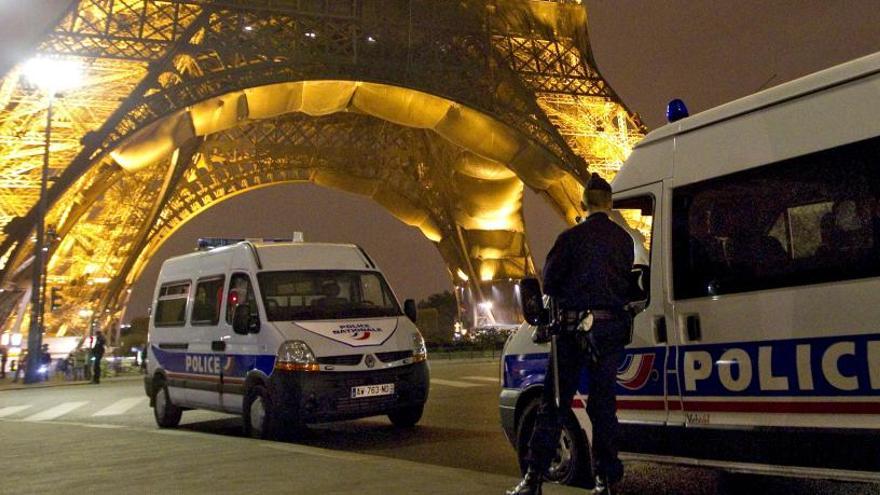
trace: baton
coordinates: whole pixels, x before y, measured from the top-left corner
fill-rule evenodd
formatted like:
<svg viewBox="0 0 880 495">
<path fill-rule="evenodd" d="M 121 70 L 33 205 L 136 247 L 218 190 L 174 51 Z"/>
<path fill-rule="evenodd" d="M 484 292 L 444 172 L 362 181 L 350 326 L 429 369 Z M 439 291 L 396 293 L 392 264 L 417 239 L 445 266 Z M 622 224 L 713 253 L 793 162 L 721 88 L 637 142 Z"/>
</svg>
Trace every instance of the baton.
<svg viewBox="0 0 880 495">
<path fill-rule="evenodd" d="M 557 350 L 557 336 L 555 332 L 551 338 L 551 355 L 552 367 L 554 394 L 554 399 L 557 411 L 560 407 L 561 399 L 560 400 L 559 379 L 558 357 Z"/>
</svg>

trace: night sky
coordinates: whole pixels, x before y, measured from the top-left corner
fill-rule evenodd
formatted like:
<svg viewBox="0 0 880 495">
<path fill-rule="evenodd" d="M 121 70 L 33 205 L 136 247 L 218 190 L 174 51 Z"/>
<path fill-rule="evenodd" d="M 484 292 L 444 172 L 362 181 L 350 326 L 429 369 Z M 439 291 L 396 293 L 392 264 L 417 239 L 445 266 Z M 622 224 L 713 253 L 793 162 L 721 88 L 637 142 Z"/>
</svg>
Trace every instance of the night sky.
<svg viewBox="0 0 880 495">
<path fill-rule="evenodd" d="M 694 113 L 842 62 L 880 50 L 880 8 L 875 0 L 821 0 L 799 1 L 735 0 L 587 1 L 591 39 L 599 70 L 631 110 L 638 112 L 651 130 L 662 125 L 666 101 L 676 97 L 683 98 Z M 166 243 L 135 286 L 127 319 L 145 314 L 161 260 L 191 250 L 199 236 L 289 237 L 293 231 L 303 231 L 307 241 L 355 242 L 364 246 L 386 273 L 399 298 L 420 298 L 452 287 L 444 265 L 433 245 L 414 228 L 409 228 L 367 199 L 310 185 L 285 185 L 263 189 L 230 199 L 186 224 Z M 0 72 L 4 73 L 57 16 L 68 0 L 0 0 Z M 540 266 L 556 235 L 564 228 L 563 222 L 540 197 L 527 191 L 525 206 L 526 226 L 536 263 Z"/>
</svg>

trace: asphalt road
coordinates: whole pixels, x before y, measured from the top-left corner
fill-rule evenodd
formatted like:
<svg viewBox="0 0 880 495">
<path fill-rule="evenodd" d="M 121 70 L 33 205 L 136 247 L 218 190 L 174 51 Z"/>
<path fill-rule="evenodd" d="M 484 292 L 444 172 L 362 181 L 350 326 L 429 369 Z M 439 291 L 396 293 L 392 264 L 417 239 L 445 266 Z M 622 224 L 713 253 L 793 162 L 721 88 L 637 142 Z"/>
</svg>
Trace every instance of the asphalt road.
<svg viewBox="0 0 880 495">
<path fill-rule="evenodd" d="M 40 492 L 51 493 L 89 482 L 110 488 L 130 481 L 147 493 L 162 491 L 232 493 L 237 483 L 249 478 L 247 489 L 260 493 L 279 486 L 287 488 L 285 472 L 308 473 L 312 493 L 495 493 L 499 493 L 518 476 L 515 454 L 500 429 L 497 410 L 498 362 L 476 361 L 433 362 L 431 395 L 422 421 L 416 429 L 403 430 L 392 427 L 385 417 L 313 426 L 293 444 L 242 439 L 240 418 L 206 411 L 185 411 L 179 431 L 158 431 L 139 380 L 0 392 L 0 493 Z M 715 470 L 632 462 L 619 492 L 623 494 L 826 494 L 880 494 L 880 486 L 758 476 L 730 475 Z M 261 466 L 278 470 L 278 475 L 261 478 L 231 477 L 238 463 L 237 453 L 250 460 L 263 459 Z M 350 485 L 340 485 L 336 473 L 346 462 Z M 366 465 L 375 473 L 408 473 L 404 477 L 369 475 Z M 175 485 L 157 473 L 172 469 Z M 576 493 L 571 489 L 552 488 L 548 493 Z M 280 450 L 291 456 L 280 460 L 274 453 Z M 218 471 L 225 473 L 229 479 L 220 483 Z M 317 462 L 331 456 L 337 463 Z"/>
</svg>

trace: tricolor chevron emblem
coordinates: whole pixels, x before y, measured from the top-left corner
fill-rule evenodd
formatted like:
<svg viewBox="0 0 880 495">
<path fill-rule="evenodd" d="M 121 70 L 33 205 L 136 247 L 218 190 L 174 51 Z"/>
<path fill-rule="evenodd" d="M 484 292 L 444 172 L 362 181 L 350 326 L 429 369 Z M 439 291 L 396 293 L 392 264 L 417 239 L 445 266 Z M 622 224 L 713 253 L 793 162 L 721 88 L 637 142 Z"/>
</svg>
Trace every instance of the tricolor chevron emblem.
<svg viewBox="0 0 880 495">
<path fill-rule="evenodd" d="M 621 366 L 618 370 L 617 377 L 618 384 L 628 390 L 638 390 L 644 387 L 650 379 L 654 366 L 656 354 L 652 353 L 644 354 L 628 354 L 625 358 Z"/>
</svg>

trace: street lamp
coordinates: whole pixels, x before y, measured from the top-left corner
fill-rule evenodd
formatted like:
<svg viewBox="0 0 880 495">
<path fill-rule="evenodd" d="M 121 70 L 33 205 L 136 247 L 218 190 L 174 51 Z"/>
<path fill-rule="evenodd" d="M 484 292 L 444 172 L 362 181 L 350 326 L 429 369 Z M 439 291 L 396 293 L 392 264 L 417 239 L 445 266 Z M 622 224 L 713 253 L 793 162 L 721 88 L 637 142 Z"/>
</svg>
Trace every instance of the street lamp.
<svg viewBox="0 0 880 495">
<path fill-rule="evenodd" d="M 22 71 L 26 84 L 36 88 L 45 93 L 47 100 L 47 119 L 45 131 L 45 144 L 36 223 L 36 236 L 34 250 L 31 302 L 32 312 L 28 341 L 28 356 L 25 379 L 25 383 L 34 383 L 40 381 L 39 371 L 41 356 L 45 291 L 45 260 L 47 256 L 45 242 L 44 224 L 48 206 L 46 192 L 48 179 L 52 113 L 54 99 L 61 92 L 72 89 L 80 85 L 82 80 L 82 67 L 77 60 L 39 57 L 30 60 L 25 64 Z"/>
</svg>

